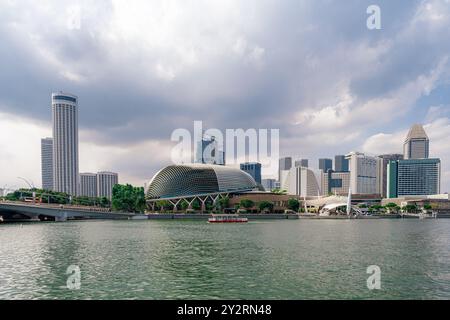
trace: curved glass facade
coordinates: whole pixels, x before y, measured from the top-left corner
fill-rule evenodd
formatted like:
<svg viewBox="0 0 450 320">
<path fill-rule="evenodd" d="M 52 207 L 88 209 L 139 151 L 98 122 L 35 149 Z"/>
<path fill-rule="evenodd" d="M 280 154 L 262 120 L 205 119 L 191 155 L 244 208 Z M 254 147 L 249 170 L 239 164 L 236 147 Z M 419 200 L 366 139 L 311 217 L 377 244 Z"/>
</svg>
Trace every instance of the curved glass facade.
<svg viewBox="0 0 450 320">
<path fill-rule="evenodd" d="M 250 175 L 238 169 L 216 165 L 194 164 L 188 165 L 173 165 L 166 167 L 161 170 L 152 178 L 147 191 L 147 199 L 157 199 L 183 197 L 193 196 L 212 193 L 248 191 L 252 190 L 256 187 L 256 183 Z"/>
</svg>

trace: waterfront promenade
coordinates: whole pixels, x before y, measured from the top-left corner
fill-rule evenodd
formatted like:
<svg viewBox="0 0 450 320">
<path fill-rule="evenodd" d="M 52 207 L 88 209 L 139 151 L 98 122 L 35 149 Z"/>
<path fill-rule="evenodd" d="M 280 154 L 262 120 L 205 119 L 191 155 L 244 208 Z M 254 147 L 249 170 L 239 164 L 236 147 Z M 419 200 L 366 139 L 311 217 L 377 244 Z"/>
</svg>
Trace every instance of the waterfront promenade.
<svg viewBox="0 0 450 320">
<path fill-rule="evenodd" d="M 19 221 L 23 222 L 30 221 L 57 221 L 98 219 L 111 220 L 121 219 L 126 220 L 206 220 L 211 217 L 211 214 L 193 213 L 164 213 L 138 214 L 122 212 L 112 212 L 108 209 L 92 207 L 53 205 L 38 203 L 28 203 L 6 202 L 0 202 L 0 215 L 4 222 L 15 221 Z M 288 219 L 292 220 L 305 219 L 325 220 L 336 219 L 349 219 L 347 215 L 322 216 L 311 214 L 301 214 L 291 213 L 287 214 L 269 213 L 260 214 L 250 213 L 238 215 L 244 217 L 250 220 L 279 220 Z M 450 213 L 446 214 L 439 214 L 435 217 L 431 216 L 425 216 L 418 214 L 407 214 L 382 214 L 362 215 L 350 219 L 397 219 L 406 218 L 419 219 L 423 218 L 427 219 L 436 218 L 450 218 Z"/>
</svg>

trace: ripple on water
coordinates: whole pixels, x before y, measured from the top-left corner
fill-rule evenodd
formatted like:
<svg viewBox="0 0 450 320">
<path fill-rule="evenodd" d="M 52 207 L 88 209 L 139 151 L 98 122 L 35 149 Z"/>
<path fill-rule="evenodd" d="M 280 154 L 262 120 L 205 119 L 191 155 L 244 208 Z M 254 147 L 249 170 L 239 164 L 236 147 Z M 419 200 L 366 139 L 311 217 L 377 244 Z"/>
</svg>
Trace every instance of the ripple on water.
<svg viewBox="0 0 450 320">
<path fill-rule="evenodd" d="M 450 220 L 421 221 L 417 220 L 333 221 L 300 220 L 296 221 L 275 221 L 230 225 L 210 225 L 202 221 L 101 221 L 15 225 L 0 225 L 0 299 L 242 299 L 379 299 L 450 298 Z M 382 290 L 370 291 L 366 286 L 368 265 L 378 265 L 381 269 Z M 67 267 L 73 264 L 81 267 L 81 290 L 67 290 Z"/>
</svg>

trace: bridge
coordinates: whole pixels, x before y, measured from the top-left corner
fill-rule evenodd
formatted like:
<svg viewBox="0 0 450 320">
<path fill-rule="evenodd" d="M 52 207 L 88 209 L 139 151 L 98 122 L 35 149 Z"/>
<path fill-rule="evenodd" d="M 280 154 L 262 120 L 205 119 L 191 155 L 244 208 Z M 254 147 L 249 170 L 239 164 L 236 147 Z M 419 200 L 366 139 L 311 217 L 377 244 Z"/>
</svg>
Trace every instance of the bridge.
<svg viewBox="0 0 450 320">
<path fill-rule="evenodd" d="M 3 221 L 43 221 L 47 220 L 52 221 L 62 221 L 82 219 L 129 219 L 135 215 L 131 213 L 101 211 L 97 208 L 87 207 L 86 208 L 69 206 L 28 203 L 12 202 L 2 201 L 4 202 L 0 202 L 0 215 Z"/>
</svg>

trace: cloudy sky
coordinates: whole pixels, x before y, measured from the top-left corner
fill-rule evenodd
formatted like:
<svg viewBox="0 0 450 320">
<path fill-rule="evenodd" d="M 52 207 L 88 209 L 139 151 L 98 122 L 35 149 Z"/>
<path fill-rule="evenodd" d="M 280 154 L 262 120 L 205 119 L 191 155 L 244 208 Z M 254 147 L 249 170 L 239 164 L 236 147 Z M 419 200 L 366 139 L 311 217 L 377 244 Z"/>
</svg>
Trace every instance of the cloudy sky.
<svg viewBox="0 0 450 320">
<path fill-rule="evenodd" d="M 375 154 L 401 152 L 405 135 L 413 123 L 422 123 L 431 140 L 431 155 L 442 158 L 443 192 L 450 189 L 450 0 L 412 1 L 314 0 L 302 1 L 250 0 L 54 1 L 0 0 L 0 186 L 24 186 L 18 175 L 40 184 L 40 137 L 51 136 L 50 92 L 61 90 L 79 95 L 80 155 L 80 171 L 110 170 L 120 172 L 120 181 L 141 185 L 161 167 L 170 162 L 172 144 L 170 137 L 173 130 L 179 128 L 193 129 L 193 120 L 202 120 L 204 128 L 280 128 L 280 153 L 309 159 L 315 167 L 318 157 L 331 157 L 354 150 Z M 381 30 L 370 30 L 366 27 L 367 7 L 375 3 L 381 7 Z"/>
</svg>

